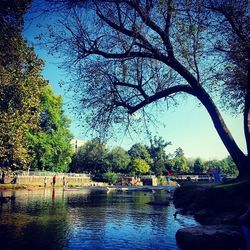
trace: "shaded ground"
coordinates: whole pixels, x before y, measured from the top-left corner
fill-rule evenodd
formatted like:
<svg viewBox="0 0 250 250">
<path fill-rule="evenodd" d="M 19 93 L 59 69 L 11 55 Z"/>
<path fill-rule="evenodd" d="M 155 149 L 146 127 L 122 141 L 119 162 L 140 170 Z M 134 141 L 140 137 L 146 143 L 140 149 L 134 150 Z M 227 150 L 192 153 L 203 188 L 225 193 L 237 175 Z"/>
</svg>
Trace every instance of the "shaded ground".
<svg viewBox="0 0 250 250">
<path fill-rule="evenodd" d="M 206 185 L 202 184 L 188 183 L 183 185 L 175 191 L 174 198 L 174 203 L 177 208 L 179 208 L 181 213 L 194 215 L 195 219 L 202 224 L 226 224 L 237 225 L 239 222 L 238 218 L 246 211 L 250 203 L 250 181 L 243 181 L 241 182 L 225 184 L 212 184 Z"/>
</svg>

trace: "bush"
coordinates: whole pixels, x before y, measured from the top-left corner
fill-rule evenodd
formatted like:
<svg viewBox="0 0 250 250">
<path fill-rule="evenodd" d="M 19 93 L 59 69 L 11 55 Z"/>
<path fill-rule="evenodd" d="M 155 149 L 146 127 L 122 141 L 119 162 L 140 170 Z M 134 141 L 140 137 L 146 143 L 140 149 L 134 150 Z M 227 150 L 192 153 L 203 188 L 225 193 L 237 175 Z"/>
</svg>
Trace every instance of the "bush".
<svg viewBox="0 0 250 250">
<path fill-rule="evenodd" d="M 115 184 L 117 181 L 118 176 L 116 176 L 118 175 L 114 172 L 109 171 L 103 174 L 103 178 L 107 183 L 108 181 L 109 185 Z"/>
</svg>

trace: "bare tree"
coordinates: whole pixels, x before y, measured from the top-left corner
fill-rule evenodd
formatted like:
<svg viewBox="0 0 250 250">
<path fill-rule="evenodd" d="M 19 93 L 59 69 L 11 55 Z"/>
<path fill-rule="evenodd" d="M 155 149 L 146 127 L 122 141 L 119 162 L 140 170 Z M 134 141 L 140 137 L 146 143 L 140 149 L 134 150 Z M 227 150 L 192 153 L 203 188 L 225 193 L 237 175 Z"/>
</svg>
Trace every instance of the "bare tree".
<svg viewBox="0 0 250 250">
<path fill-rule="evenodd" d="M 75 73 L 76 81 L 71 83 L 70 88 L 80 95 L 80 102 L 83 112 L 89 116 L 88 121 L 96 128 L 106 129 L 118 121 L 123 122 L 128 121 L 131 114 L 141 110 L 146 114 L 146 107 L 154 103 L 164 104 L 174 100 L 179 93 L 189 94 L 197 98 L 207 110 L 220 137 L 237 166 L 241 177 L 250 177 L 250 83 L 249 8 L 249 1 L 232 0 L 228 1 L 204 0 L 119 0 L 59 1 L 49 0 L 50 4 L 56 2 L 58 8 L 63 9 L 61 4 L 68 7 L 63 17 L 50 35 L 53 44 L 52 49 L 63 53 L 66 65 L 71 73 Z M 244 128 L 248 154 L 244 154 L 237 145 L 215 104 L 219 99 L 225 102 L 231 109 L 244 114 Z"/>
</svg>

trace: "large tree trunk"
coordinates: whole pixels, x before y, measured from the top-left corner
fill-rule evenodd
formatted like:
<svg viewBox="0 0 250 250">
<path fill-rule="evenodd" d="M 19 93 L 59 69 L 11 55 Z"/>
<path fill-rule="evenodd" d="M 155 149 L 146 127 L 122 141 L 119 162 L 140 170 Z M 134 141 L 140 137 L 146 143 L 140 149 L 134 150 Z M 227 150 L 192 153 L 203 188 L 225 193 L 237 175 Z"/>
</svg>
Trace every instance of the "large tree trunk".
<svg viewBox="0 0 250 250">
<path fill-rule="evenodd" d="M 250 169 L 250 49 L 248 49 L 248 68 L 247 80 L 246 95 L 245 99 L 244 116 L 244 131 L 246 140 L 247 150 L 247 168 Z"/>
<path fill-rule="evenodd" d="M 199 100 L 200 100 L 207 110 L 209 114 L 212 119 L 214 126 L 218 133 L 221 139 L 228 151 L 235 163 L 239 171 L 239 178 L 250 178 L 250 174 L 249 157 L 244 154 L 237 145 L 234 139 L 226 125 L 218 109 L 211 98 L 206 91 L 202 88 L 198 88 L 196 94 Z M 250 117 L 249 112 L 249 108 L 248 111 L 248 120 Z"/>
</svg>

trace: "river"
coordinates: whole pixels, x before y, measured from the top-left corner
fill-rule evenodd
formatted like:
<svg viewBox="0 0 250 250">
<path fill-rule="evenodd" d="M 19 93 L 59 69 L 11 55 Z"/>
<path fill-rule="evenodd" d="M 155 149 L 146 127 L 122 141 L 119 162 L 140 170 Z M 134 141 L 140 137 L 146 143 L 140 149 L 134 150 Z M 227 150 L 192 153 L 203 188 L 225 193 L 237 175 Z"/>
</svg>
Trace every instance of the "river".
<svg viewBox="0 0 250 250">
<path fill-rule="evenodd" d="M 102 190 L 87 188 L 67 190 L 47 188 L 40 190 L 16 190 L 0 191 L 0 197 L 11 196 L 15 198 L 5 203 L 0 203 L 0 249 L 42 249 L 46 250 L 55 249 L 110 249 L 114 250 L 125 249 L 158 249 L 173 250 L 178 249 L 175 238 L 175 234 L 178 229 L 184 227 L 198 225 L 192 217 L 178 215 L 176 219 L 173 216 L 175 209 L 174 205 L 170 202 L 170 206 L 153 206 L 145 203 L 153 201 L 165 200 L 169 194 L 165 190 L 160 190 L 153 192 L 138 191 L 120 192 L 109 192 Z"/>
</svg>

